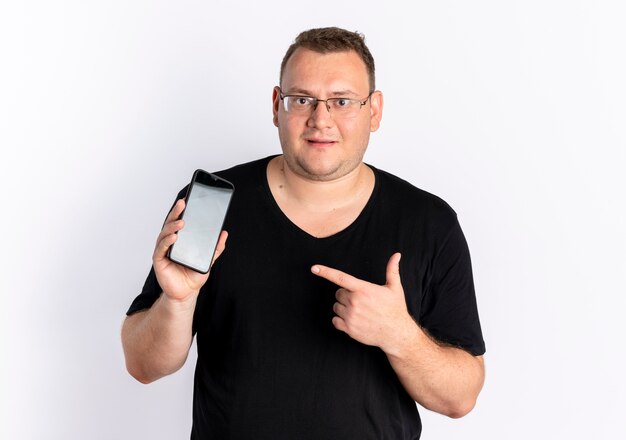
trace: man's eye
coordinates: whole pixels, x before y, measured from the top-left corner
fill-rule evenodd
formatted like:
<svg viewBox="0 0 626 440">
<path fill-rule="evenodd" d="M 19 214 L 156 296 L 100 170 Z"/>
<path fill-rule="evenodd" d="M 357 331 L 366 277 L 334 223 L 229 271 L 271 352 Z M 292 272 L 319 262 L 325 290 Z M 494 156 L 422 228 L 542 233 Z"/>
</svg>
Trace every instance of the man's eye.
<svg viewBox="0 0 626 440">
<path fill-rule="evenodd" d="M 334 100 L 333 99 L 334 107 L 339 108 L 344 108 L 350 106 L 350 100 L 348 99 L 342 98 L 338 98 Z"/>
<path fill-rule="evenodd" d="M 294 104 L 297 106 L 306 106 L 310 104 L 310 100 L 308 98 L 304 97 L 297 97 L 295 98 L 294 99 Z"/>
</svg>

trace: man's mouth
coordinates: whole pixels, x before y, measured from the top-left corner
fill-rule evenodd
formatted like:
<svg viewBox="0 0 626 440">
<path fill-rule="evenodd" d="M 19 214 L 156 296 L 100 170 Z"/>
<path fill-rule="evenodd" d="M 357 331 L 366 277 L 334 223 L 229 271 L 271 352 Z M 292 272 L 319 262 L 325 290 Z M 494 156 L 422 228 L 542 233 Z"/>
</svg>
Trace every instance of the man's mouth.
<svg viewBox="0 0 626 440">
<path fill-rule="evenodd" d="M 317 147 L 329 147 L 335 144 L 337 142 L 332 140 L 327 139 L 315 138 L 308 138 L 306 140 L 309 145 Z"/>
</svg>

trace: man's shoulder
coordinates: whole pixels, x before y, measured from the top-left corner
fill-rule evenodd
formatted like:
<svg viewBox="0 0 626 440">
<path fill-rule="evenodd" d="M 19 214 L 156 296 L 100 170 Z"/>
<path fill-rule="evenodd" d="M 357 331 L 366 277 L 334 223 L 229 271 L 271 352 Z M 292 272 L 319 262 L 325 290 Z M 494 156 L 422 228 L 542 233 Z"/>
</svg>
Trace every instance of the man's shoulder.
<svg viewBox="0 0 626 440">
<path fill-rule="evenodd" d="M 210 172 L 230 182 L 234 185 L 236 190 L 244 188 L 250 185 L 262 185 L 264 173 L 268 162 L 275 156 L 269 156 L 267 157 L 248 162 L 233 166 L 229 168 L 217 171 L 211 170 Z M 184 198 L 188 190 L 189 184 L 186 184 L 179 192 L 176 199 Z"/>
<path fill-rule="evenodd" d="M 257 186 L 263 183 L 268 163 L 274 156 L 270 156 L 248 162 L 232 166 L 232 167 L 212 172 L 220 177 L 229 181 L 235 186 L 235 190 L 251 185 Z"/>
<path fill-rule="evenodd" d="M 403 206 L 407 209 L 415 209 L 421 211 L 428 211 L 431 215 L 456 217 L 456 213 L 452 207 L 442 198 L 418 187 L 406 180 L 386 171 L 373 167 L 380 185 L 380 190 L 384 198 L 392 203 L 396 203 Z"/>
<path fill-rule="evenodd" d="M 251 177 L 255 172 L 264 172 L 269 162 L 274 156 L 266 157 L 243 163 L 235 165 L 231 167 L 217 171 L 213 171 L 213 173 L 221 177 L 225 178 L 229 177 L 234 178 L 244 178 Z"/>
</svg>

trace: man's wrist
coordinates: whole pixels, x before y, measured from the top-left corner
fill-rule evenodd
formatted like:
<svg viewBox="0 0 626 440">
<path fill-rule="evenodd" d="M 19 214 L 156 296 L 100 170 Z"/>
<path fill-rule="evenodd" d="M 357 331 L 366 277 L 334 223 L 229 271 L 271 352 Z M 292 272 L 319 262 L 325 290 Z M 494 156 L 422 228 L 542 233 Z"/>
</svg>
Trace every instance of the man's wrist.
<svg viewBox="0 0 626 440">
<path fill-rule="evenodd" d="M 398 325 L 393 338 L 389 338 L 386 344 L 380 348 L 389 356 L 398 359 L 404 359 L 414 350 L 420 345 L 420 341 L 425 335 L 418 325 L 411 316 L 407 314 L 407 319 L 403 320 L 401 325 Z"/>
<path fill-rule="evenodd" d="M 189 295 L 184 298 L 175 298 L 169 295 L 165 291 L 161 295 L 160 299 L 166 309 L 172 313 L 175 314 L 187 313 L 195 311 L 195 307 L 197 298 L 199 292 L 195 292 Z"/>
</svg>

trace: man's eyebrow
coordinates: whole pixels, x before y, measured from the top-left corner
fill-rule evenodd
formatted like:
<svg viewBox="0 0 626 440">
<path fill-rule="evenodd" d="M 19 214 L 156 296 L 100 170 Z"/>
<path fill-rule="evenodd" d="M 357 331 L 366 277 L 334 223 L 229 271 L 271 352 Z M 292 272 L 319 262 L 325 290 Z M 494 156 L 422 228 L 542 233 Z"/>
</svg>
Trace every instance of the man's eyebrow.
<svg viewBox="0 0 626 440">
<path fill-rule="evenodd" d="M 296 94 L 297 95 L 309 96 L 313 96 L 310 91 L 295 87 L 297 88 L 291 88 L 286 91 L 283 91 L 283 94 L 288 95 Z"/>
<path fill-rule="evenodd" d="M 315 95 L 310 91 L 306 89 L 295 87 L 296 88 L 291 88 L 286 91 L 283 91 L 283 94 L 288 95 L 295 94 L 305 96 L 315 97 Z M 345 89 L 343 90 L 339 90 L 331 92 L 329 96 L 332 97 L 338 97 L 357 96 L 356 93 L 349 89 Z"/>
<path fill-rule="evenodd" d="M 335 91 L 331 93 L 331 96 L 340 97 L 353 96 L 357 96 L 357 94 L 351 90 L 347 89 L 343 90 L 341 90 Z"/>
</svg>

